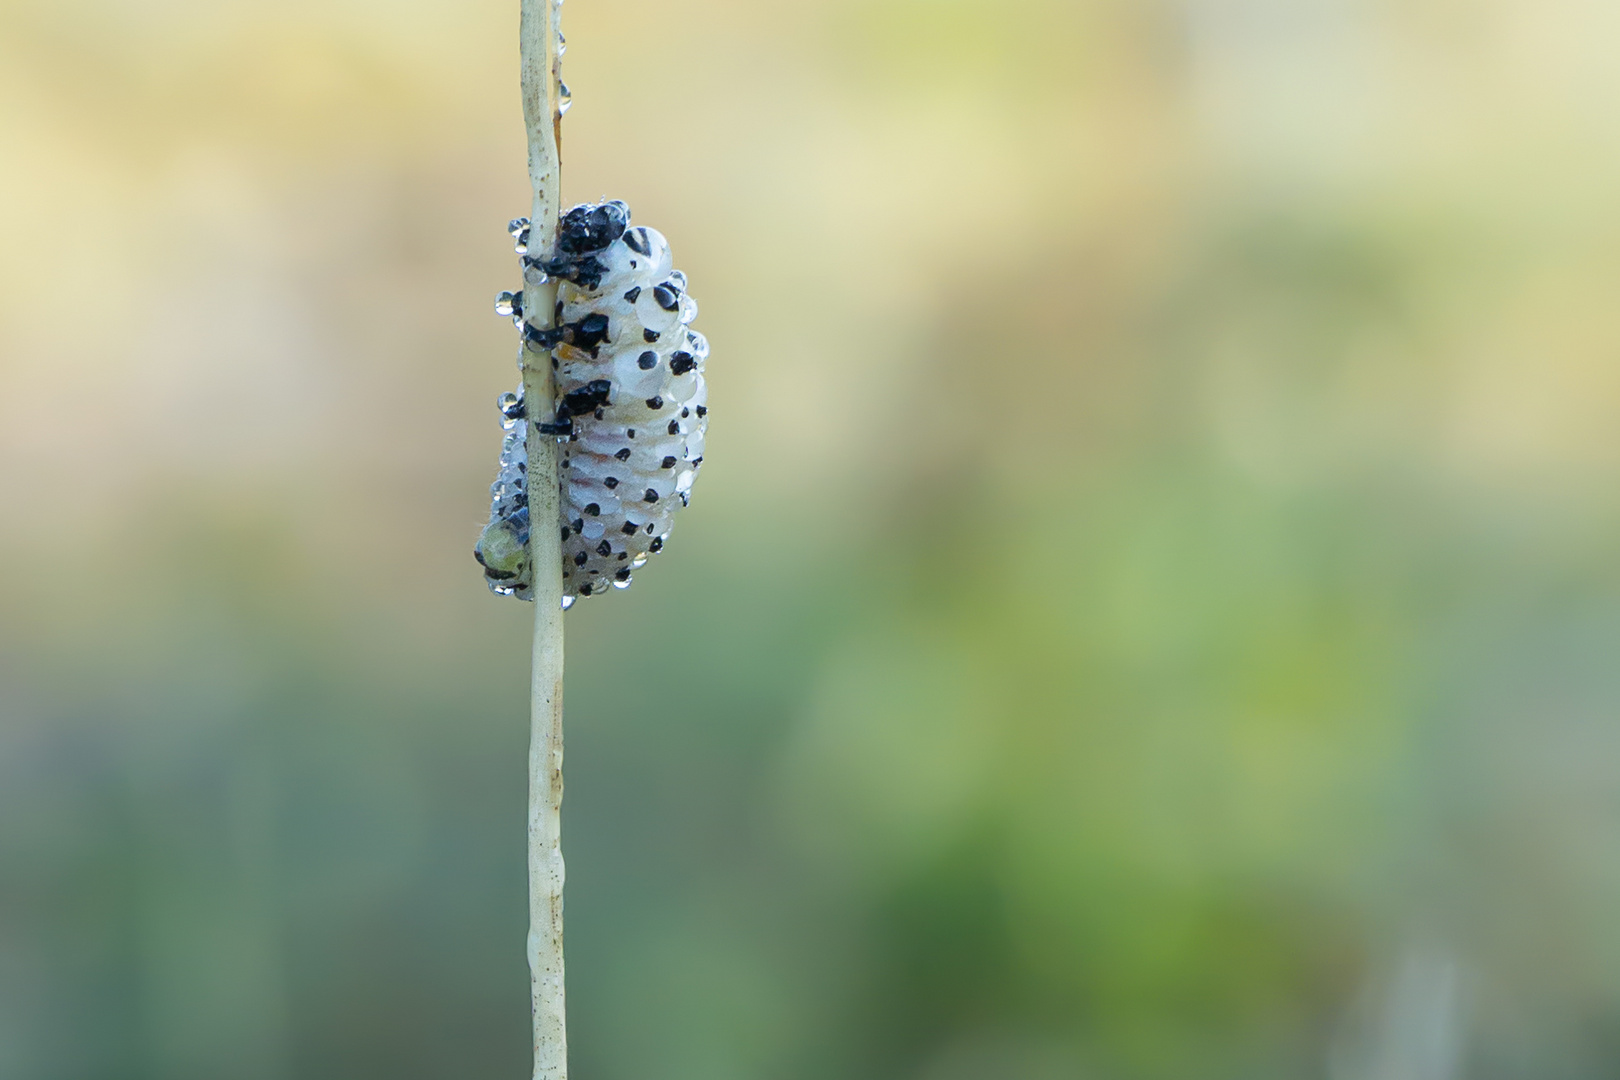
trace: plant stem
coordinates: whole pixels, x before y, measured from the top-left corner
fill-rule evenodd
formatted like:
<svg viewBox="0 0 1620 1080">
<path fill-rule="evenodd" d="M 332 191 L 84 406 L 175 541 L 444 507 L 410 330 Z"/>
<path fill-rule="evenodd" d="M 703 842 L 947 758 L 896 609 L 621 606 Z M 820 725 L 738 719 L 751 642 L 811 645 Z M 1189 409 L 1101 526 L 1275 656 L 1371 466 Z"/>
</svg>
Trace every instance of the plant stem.
<svg viewBox="0 0 1620 1080">
<path fill-rule="evenodd" d="M 535 622 L 532 659 L 528 829 L 528 855 L 530 922 L 528 941 L 534 1045 L 534 1080 L 567 1080 L 567 1053 L 563 945 L 563 901 L 564 867 L 560 843 L 563 745 L 562 705 L 564 653 L 558 475 L 556 438 L 536 431 L 535 422 L 549 417 L 555 392 L 549 354 L 523 345 L 521 361 L 530 425 L 527 438 L 530 544 Z M 533 196 L 528 250 L 541 258 L 552 250 L 556 237 L 560 200 L 558 32 L 559 10 L 556 0 L 521 0 L 521 46 L 522 91 Z M 525 278 L 523 310 L 531 323 L 544 329 L 553 325 L 556 283 L 530 284 Z"/>
</svg>

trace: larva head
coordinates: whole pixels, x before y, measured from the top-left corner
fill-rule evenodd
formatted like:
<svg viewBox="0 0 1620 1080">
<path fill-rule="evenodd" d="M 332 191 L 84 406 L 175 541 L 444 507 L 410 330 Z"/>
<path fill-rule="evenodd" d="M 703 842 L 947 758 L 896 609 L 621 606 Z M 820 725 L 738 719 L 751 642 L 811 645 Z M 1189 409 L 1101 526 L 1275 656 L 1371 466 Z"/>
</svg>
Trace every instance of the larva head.
<svg viewBox="0 0 1620 1080">
<path fill-rule="evenodd" d="M 568 211 L 561 219 L 554 254 L 541 265 L 547 274 L 567 280 L 588 289 L 596 289 L 610 269 L 599 257 L 624 235 L 630 221 L 630 211 L 624 202 L 614 200 L 596 204 L 583 204 Z"/>
<path fill-rule="evenodd" d="M 582 204 L 569 210 L 560 220 L 557 245 L 559 255 L 578 257 L 602 251 L 620 238 L 630 223 L 630 212 L 625 202 L 613 200 L 598 204 Z"/>
</svg>

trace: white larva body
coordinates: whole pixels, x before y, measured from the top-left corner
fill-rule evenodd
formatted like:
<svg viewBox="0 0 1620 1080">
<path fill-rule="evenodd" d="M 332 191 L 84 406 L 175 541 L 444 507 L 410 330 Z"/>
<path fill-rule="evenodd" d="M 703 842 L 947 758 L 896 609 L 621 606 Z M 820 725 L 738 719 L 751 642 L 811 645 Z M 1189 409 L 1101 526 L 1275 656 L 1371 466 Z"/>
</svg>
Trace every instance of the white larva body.
<svg viewBox="0 0 1620 1080">
<path fill-rule="evenodd" d="M 552 347 L 557 396 L 553 419 L 506 396 L 501 403 L 509 427 L 500 476 L 492 489 L 492 517 L 478 548 L 493 590 L 529 600 L 531 580 L 525 549 L 528 521 L 519 415 L 559 433 L 564 602 L 628 586 L 633 572 L 664 546 L 676 511 L 684 507 L 704 454 L 707 408 L 704 368 L 709 344 L 689 326 L 698 309 L 686 292 L 685 276 L 673 269 L 668 244 L 656 230 L 631 226 L 623 203 L 577 207 L 564 218 L 557 256 L 542 265 L 559 279 L 556 330 L 524 329 L 529 338 Z"/>
</svg>

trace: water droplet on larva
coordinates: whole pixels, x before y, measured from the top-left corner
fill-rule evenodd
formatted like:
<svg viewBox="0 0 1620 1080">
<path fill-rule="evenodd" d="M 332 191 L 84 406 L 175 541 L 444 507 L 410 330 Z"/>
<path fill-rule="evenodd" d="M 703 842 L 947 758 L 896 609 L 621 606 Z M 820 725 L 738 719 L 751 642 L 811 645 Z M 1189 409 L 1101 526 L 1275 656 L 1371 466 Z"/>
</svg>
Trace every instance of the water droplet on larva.
<svg viewBox="0 0 1620 1080">
<path fill-rule="evenodd" d="M 497 297 L 495 303 L 495 312 L 502 317 L 510 317 L 514 315 L 515 309 L 515 302 L 514 293 L 507 291 L 503 291 Z"/>
<path fill-rule="evenodd" d="M 557 55 L 560 57 L 566 53 L 567 49 L 567 45 L 566 38 L 563 33 L 559 30 L 557 34 Z"/>
<path fill-rule="evenodd" d="M 572 102 L 572 97 L 571 92 L 567 84 L 559 81 L 558 88 L 559 93 L 558 106 L 558 111 L 559 115 L 565 114 L 571 108 Z"/>
<path fill-rule="evenodd" d="M 530 231 L 530 223 L 528 218 L 517 218 L 508 223 L 508 232 L 513 238 L 515 252 L 520 255 L 526 254 Z"/>
</svg>

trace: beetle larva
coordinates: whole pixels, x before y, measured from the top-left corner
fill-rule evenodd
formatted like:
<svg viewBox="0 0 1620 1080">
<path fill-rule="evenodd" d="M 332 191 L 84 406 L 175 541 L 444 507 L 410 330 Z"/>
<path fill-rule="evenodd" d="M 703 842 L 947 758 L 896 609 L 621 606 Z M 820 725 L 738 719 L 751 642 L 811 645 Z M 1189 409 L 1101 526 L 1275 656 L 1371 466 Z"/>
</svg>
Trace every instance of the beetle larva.
<svg viewBox="0 0 1620 1080">
<path fill-rule="evenodd" d="M 668 244 L 656 230 L 631 226 L 629 209 L 620 201 L 577 206 L 562 217 L 555 253 L 543 260 L 526 253 L 527 221 L 511 223 L 528 278 L 541 273 L 559 279 L 555 328 L 541 329 L 525 320 L 519 293 L 502 293 L 496 311 L 511 316 L 533 348 L 551 351 L 557 395 L 548 417 L 532 414 L 519 392 L 501 397 L 504 435 L 500 473 L 492 489 L 492 516 L 475 551 L 494 592 L 531 600 L 527 544 L 529 526 L 523 420 L 562 440 L 559 478 L 565 602 L 629 586 L 633 572 L 664 547 L 676 511 L 688 504 L 691 485 L 703 461 L 708 399 L 703 375 L 708 342 L 690 326 L 698 307 L 687 294 L 685 275 L 673 269 Z"/>
</svg>

